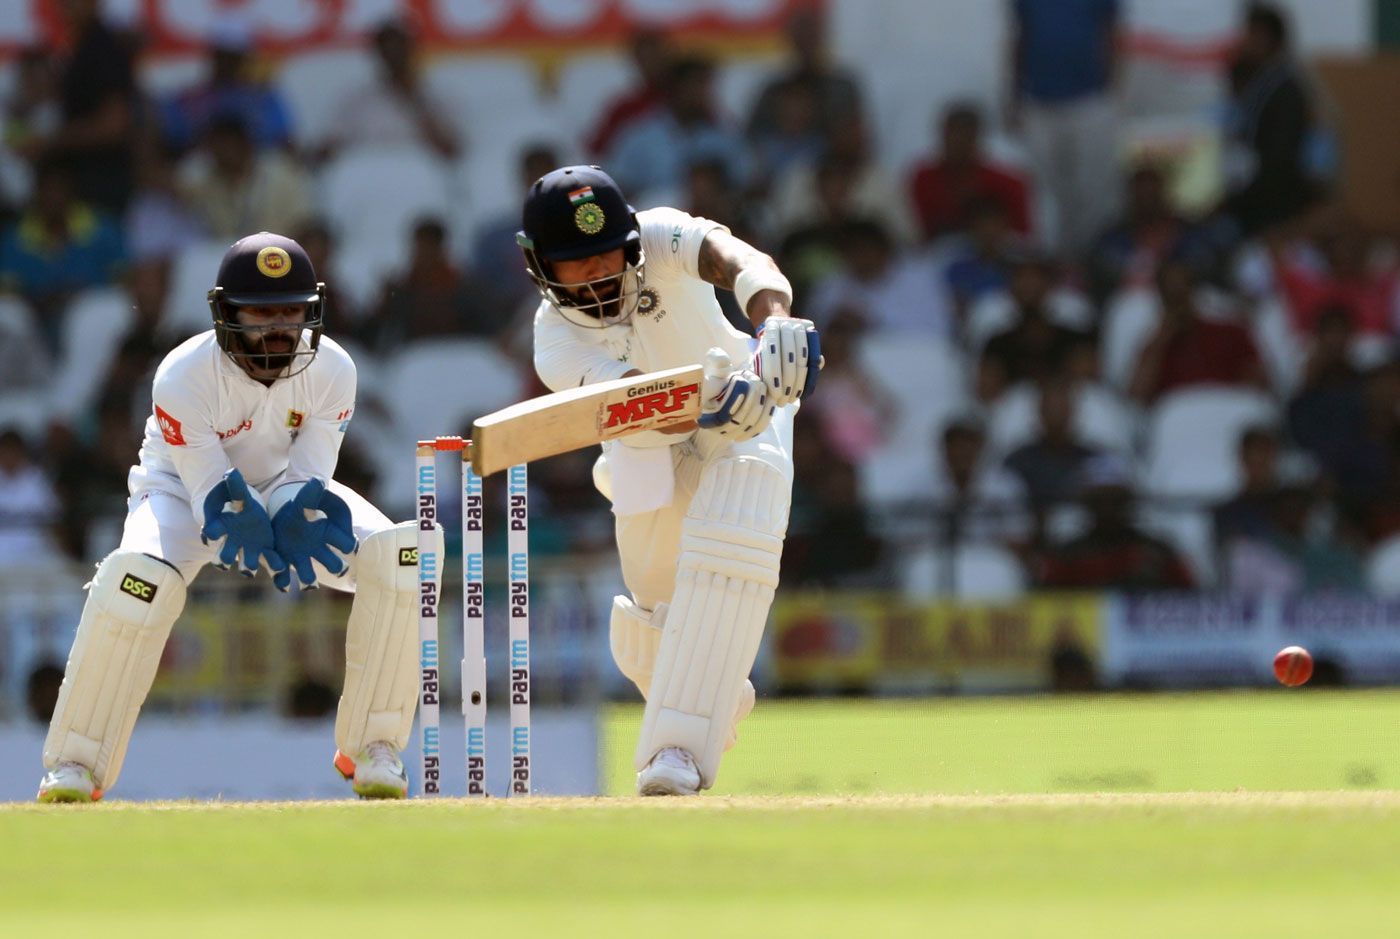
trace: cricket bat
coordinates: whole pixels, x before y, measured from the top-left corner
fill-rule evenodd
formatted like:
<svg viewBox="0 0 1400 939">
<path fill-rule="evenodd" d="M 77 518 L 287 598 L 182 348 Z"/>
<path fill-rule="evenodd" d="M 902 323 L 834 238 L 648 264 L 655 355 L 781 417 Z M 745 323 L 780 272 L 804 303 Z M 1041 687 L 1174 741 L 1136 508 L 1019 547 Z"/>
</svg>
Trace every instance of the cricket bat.
<svg viewBox="0 0 1400 939">
<path fill-rule="evenodd" d="M 685 366 L 583 386 L 530 399 L 483 416 L 473 423 L 471 461 L 474 472 L 483 477 L 515 465 L 573 451 L 643 431 L 660 429 L 696 419 L 701 412 L 703 379 L 708 375 L 721 378 L 731 371 L 730 357 L 714 349 L 702 365 Z"/>
</svg>

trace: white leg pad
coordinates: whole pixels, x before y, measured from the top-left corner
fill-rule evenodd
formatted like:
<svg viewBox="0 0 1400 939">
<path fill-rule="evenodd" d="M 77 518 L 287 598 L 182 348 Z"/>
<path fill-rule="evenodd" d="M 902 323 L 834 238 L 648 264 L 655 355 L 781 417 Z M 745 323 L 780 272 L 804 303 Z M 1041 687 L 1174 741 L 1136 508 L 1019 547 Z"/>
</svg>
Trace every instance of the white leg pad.
<svg viewBox="0 0 1400 939">
<path fill-rule="evenodd" d="M 637 686 L 644 698 L 650 690 L 656 658 L 669 605 L 660 603 L 651 614 L 625 596 L 615 596 L 610 629 L 610 644 L 613 657 L 620 671 Z M 746 679 L 743 684 L 731 731 L 726 741 L 725 750 L 732 748 L 737 741 L 737 726 L 753 709 L 756 699 L 756 692 L 750 680 Z"/>
<path fill-rule="evenodd" d="M 354 558 L 356 590 L 347 625 L 345 683 L 337 714 L 335 736 L 338 749 L 352 759 L 370 743 L 383 739 L 401 751 L 408 745 L 418 696 L 417 623 L 418 574 L 416 565 L 417 523 L 407 522 L 371 534 L 362 541 Z M 442 531 L 437 529 L 438 557 L 443 556 Z"/>
<path fill-rule="evenodd" d="M 136 719 L 152 684 L 168 636 L 186 601 L 186 585 L 175 568 L 144 553 L 118 550 L 102 561 L 91 584 L 44 747 L 44 766 L 51 769 L 61 762 L 77 762 L 91 769 L 98 788 L 109 790 L 117 781 Z"/>
<path fill-rule="evenodd" d="M 742 456 L 723 458 L 706 469 L 683 524 L 676 587 L 665 622 L 634 762 L 639 772 L 662 747 L 677 746 L 690 752 L 699 765 L 703 788 L 711 787 L 745 697 L 745 690 L 778 581 L 782 542 L 788 520 L 791 482 L 783 472 L 761 459 Z"/>
<path fill-rule="evenodd" d="M 658 604 L 654 611 L 647 611 L 625 596 L 615 596 L 610 621 L 610 647 L 615 662 L 622 673 L 638 687 L 644 697 L 649 691 L 656 658 L 662 635 L 662 625 L 665 621 L 668 608 L 668 604 Z"/>
</svg>

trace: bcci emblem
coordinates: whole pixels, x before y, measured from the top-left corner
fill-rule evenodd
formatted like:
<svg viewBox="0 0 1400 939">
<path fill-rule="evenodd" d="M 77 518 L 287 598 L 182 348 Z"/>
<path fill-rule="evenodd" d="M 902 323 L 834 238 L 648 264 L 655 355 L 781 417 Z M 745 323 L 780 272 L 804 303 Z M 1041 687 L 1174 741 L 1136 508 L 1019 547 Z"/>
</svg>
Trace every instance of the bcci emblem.
<svg viewBox="0 0 1400 939">
<path fill-rule="evenodd" d="M 280 247 L 274 246 L 268 246 L 261 249 L 256 256 L 256 267 L 264 275 L 271 278 L 281 278 L 290 272 L 292 264 L 291 259 L 287 251 Z"/>
<path fill-rule="evenodd" d="M 637 311 L 639 315 L 645 316 L 651 314 L 656 310 L 659 300 L 657 293 L 652 287 L 643 287 L 639 292 L 637 304 Z"/>
<path fill-rule="evenodd" d="M 602 209 L 595 202 L 589 201 L 578 205 L 575 211 L 574 220 L 578 229 L 588 235 L 596 235 L 602 231 L 606 222 L 606 216 Z"/>
</svg>

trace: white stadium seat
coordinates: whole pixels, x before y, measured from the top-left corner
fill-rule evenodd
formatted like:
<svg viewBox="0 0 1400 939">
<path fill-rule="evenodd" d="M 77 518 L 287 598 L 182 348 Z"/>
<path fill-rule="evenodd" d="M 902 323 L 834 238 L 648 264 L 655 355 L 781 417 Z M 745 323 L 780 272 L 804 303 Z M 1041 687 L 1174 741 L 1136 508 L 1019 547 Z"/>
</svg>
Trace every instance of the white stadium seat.
<svg viewBox="0 0 1400 939">
<path fill-rule="evenodd" d="M 60 358 L 51 383 L 54 394 L 52 403 L 55 416 L 71 419 L 83 414 L 92 406 L 110 366 L 135 319 L 131 299 L 125 291 L 118 288 L 103 288 L 83 291 L 72 298 L 64 316 Z"/>
<path fill-rule="evenodd" d="M 1116 293 L 1107 303 L 1104 318 L 1100 356 L 1102 374 L 1108 384 L 1120 392 L 1126 392 L 1131 382 L 1141 351 L 1159 322 L 1160 312 L 1155 291 L 1143 288 L 1134 288 Z"/>
<path fill-rule="evenodd" d="M 444 337 L 416 341 L 401 348 L 380 365 L 375 387 L 361 386 L 360 416 L 379 418 L 380 432 L 359 436 L 379 470 L 379 489 L 390 506 L 403 504 L 412 482 L 412 446 L 418 438 L 463 433 L 474 418 L 522 399 L 525 391 L 521 366 L 504 356 L 493 343 L 478 339 Z"/>
<path fill-rule="evenodd" d="M 377 72 L 374 57 L 367 49 L 338 49 L 303 53 L 286 58 L 276 76 L 275 85 L 290 109 L 293 139 L 300 147 L 314 147 L 324 143 L 341 107 L 343 95 L 366 86 L 375 79 Z"/>
<path fill-rule="evenodd" d="M 978 355 L 989 340 L 998 334 L 1014 327 L 1018 320 L 1015 304 L 1007 291 L 996 291 L 987 294 L 974 303 L 969 311 L 965 334 L 966 344 L 974 356 Z M 1046 299 L 1052 321 L 1067 328 L 1087 331 L 1093 328 L 1093 310 L 1085 297 L 1076 291 L 1065 288 L 1056 288 Z"/>
<path fill-rule="evenodd" d="M 379 279 L 407 261 L 412 227 L 421 216 L 435 216 L 451 229 L 458 216 L 449 174 L 443 163 L 427 150 L 417 147 L 348 151 L 331 162 L 320 174 L 323 200 L 346 261 L 352 259 L 362 275 Z"/>
<path fill-rule="evenodd" d="M 219 265 L 229 245 L 210 241 L 200 241 L 185 246 L 173 259 L 170 280 L 159 330 L 165 338 L 177 341 L 213 327 L 206 294 L 215 284 Z"/>
<path fill-rule="evenodd" d="M 1246 427 L 1256 424 L 1272 424 L 1278 421 L 1278 411 L 1271 399 L 1259 392 L 1221 386 L 1206 386 L 1180 390 L 1169 394 L 1158 402 L 1149 416 L 1146 461 L 1145 489 L 1151 496 L 1219 500 L 1227 498 L 1237 491 L 1240 481 L 1237 451 L 1239 436 Z"/>
<path fill-rule="evenodd" d="M 1395 535 L 1385 540 L 1372 551 L 1367 562 L 1367 585 L 1372 592 L 1381 597 L 1392 598 L 1400 595 L 1400 535 Z"/>
<path fill-rule="evenodd" d="M 1027 587 L 1026 572 L 1014 553 L 997 545 L 964 545 L 952 551 L 929 548 L 918 550 L 906 555 L 900 577 L 902 592 L 913 599 L 927 599 L 942 596 L 953 596 L 965 600 L 1007 600 L 1019 598 Z"/>
<path fill-rule="evenodd" d="M 1102 385 L 1083 385 L 1076 392 L 1074 423 L 1078 438 L 1087 445 L 1127 455 L 1133 453 L 1136 421 L 1132 408 L 1110 389 Z M 1036 387 L 1024 384 L 1008 390 L 994 404 L 988 417 L 987 429 L 989 450 L 999 459 L 1032 440 L 1040 433 L 1039 409 L 1040 393 Z"/>
<path fill-rule="evenodd" d="M 593 54 L 571 57 L 560 67 L 556 81 L 556 106 L 565 131 L 581 139 L 587 138 L 596 130 L 604 109 L 619 95 L 627 91 L 637 79 L 635 69 L 625 56 L 616 54 Z"/>
<path fill-rule="evenodd" d="M 871 333 L 861 338 L 858 354 L 862 371 L 896 408 L 895 418 L 889 423 L 887 442 L 860 465 L 862 499 L 875 502 L 898 501 L 920 491 L 929 471 L 937 442 L 934 437 L 951 415 L 965 411 L 970 404 L 965 366 L 955 347 L 940 338 L 908 335 Z"/>
</svg>

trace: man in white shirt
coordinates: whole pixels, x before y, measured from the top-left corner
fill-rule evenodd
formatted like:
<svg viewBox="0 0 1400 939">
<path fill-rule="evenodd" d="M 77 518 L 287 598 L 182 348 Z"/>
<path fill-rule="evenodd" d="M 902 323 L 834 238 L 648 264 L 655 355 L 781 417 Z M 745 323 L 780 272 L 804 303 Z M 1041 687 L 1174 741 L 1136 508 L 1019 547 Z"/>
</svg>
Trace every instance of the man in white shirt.
<svg viewBox="0 0 1400 939">
<path fill-rule="evenodd" d="M 183 607 L 187 587 L 207 562 L 251 576 L 265 566 L 280 589 L 289 590 L 294 573 L 304 590 L 321 583 L 356 594 L 347 625 L 346 682 L 337 717 L 335 766 L 363 798 L 402 798 L 408 787 L 399 752 L 407 745 L 417 696 L 415 648 L 416 524 L 394 524 L 361 496 L 330 479 L 354 408 L 357 372 L 346 350 L 322 334 L 325 293 L 302 246 L 280 235 L 262 232 L 235 242 L 224 256 L 209 300 L 215 328 L 183 342 L 162 361 L 153 383 L 153 406 L 138 461 L 129 474 L 129 512 L 119 547 L 101 562 L 91 584 L 45 745 L 40 802 L 94 802 L 116 782 L 139 710 L 148 692 L 170 630 Z"/>
<path fill-rule="evenodd" d="M 519 241 L 542 300 L 534 319 L 536 369 L 547 387 L 556 390 L 699 362 L 716 349 L 741 366 L 705 382 L 699 421 L 606 444 L 593 474 L 600 490 L 612 500 L 623 577 L 631 597 L 615 597 L 609 630 L 614 660 L 648 699 L 635 758 L 641 795 L 688 795 L 713 785 L 722 753 L 735 741 L 734 727 L 754 707 L 754 688 L 748 680 L 776 586 L 791 499 L 792 423 L 800 399 L 814 389 L 821 359 L 816 331 L 810 321 L 791 318 L 791 287 L 769 256 L 731 235 L 721 224 L 665 207 L 635 213 L 611 177 L 595 166 L 569 166 L 544 175 L 527 192 Z M 759 333 L 757 344 L 727 323 L 713 288 L 731 289 Z"/>
</svg>

